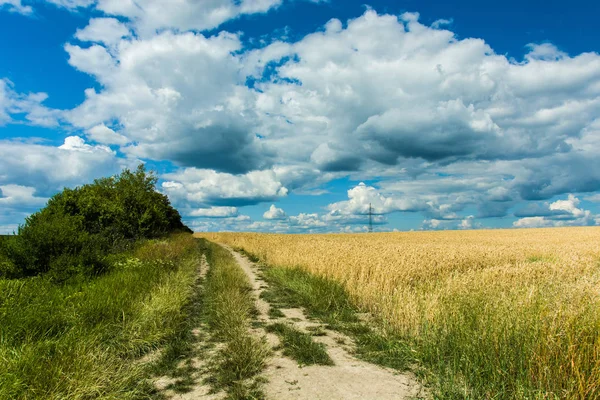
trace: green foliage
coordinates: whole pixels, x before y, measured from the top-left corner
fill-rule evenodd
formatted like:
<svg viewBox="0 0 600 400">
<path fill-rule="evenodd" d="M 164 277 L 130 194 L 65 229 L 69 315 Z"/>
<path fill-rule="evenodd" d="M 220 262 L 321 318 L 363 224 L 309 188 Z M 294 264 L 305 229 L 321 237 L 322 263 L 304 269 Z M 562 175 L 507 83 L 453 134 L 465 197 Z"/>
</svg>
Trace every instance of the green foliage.
<svg viewBox="0 0 600 400">
<path fill-rule="evenodd" d="M 0 399 L 148 399 L 154 390 L 147 379 L 156 367 L 140 358 L 162 347 L 182 346 L 182 334 L 190 329 L 188 321 L 193 310 L 189 305 L 196 295 L 197 266 L 200 258 L 198 242 L 189 235 L 179 235 L 166 241 L 150 240 L 114 261 L 114 265 L 109 272 L 95 279 L 56 285 L 46 276 L 12 280 L 0 279 Z"/>
<path fill-rule="evenodd" d="M 10 277 L 32 276 L 49 272 L 55 281 L 63 281 L 75 275 L 96 275 L 107 269 L 106 255 L 128 249 L 136 240 L 156 238 L 175 232 L 191 232 L 181 221 L 180 214 L 171 206 L 167 197 L 155 190 L 157 179 L 154 174 L 147 172 L 141 164 L 136 171 L 124 170 L 120 175 L 99 179 L 90 184 L 73 189 L 65 189 L 51 198 L 45 208 L 27 218 L 25 224 L 19 227 L 18 235 L 0 240 L 0 276 Z"/>
</svg>

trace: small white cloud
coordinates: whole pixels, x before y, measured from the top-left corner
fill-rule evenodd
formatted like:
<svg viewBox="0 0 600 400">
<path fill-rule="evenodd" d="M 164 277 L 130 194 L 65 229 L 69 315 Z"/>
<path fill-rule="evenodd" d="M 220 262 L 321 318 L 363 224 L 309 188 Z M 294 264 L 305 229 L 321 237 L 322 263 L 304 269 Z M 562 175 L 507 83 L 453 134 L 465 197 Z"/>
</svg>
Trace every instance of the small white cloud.
<svg viewBox="0 0 600 400">
<path fill-rule="evenodd" d="M 518 220 L 513 223 L 513 226 L 517 228 L 533 228 L 548 227 L 555 226 L 555 221 L 549 220 L 544 217 L 526 217 Z"/>
<path fill-rule="evenodd" d="M 59 7 L 64 8 L 72 10 L 75 10 L 79 8 L 86 8 L 96 3 L 97 0 L 42 0 Z M 125 1 L 131 1 L 127 0 Z"/>
<path fill-rule="evenodd" d="M 550 204 L 549 209 L 552 210 L 557 210 L 564 211 L 576 217 L 582 217 L 585 213 L 585 211 L 577 207 L 580 203 L 579 199 L 574 196 L 573 194 L 569 194 L 567 200 L 558 200 Z"/>
<path fill-rule="evenodd" d="M 49 109 L 42 104 L 49 96 L 45 93 L 30 93 L 26 94 L 15 92 L 13 83 L 9 80 L 0 78 L 0 126 L 9 123 L 15 123 L 13 115 L 25 115 L 25 123 L 32 125 L 47 127 L 54 127 L 58 125 L 58 121 L 61 113 L 57 110 Z M 23 124 L 23 121 L 18 122 Z"/>
<path fill-rule="evenodd" d="M 305 229 L 323 228 L 328 225 L 323 221 L 321 219 L 317 213 L 309 214 L 305 213 L 301 213 L 298 215 L 289 217 L 289 221 L 291 225 Z"/>
<path fill-rule="evenodd" d="M 213 207 L 209 208 L 197 209 L 191 211 L 186 215 L 192 217 L 217 218 L 230 218 L 238 216 L 238 209 L 235 207 Z"/>
<path fill-rule="evenodd" d="M 0 185 L 0 206 L 5 207 L 13 207 L 17 206 L 22 207 L 41 207 L 47 202 L 48 198 L 38 197 L 35 195 L 36 189 L 32 187 L 10 184 L 8 185 Z"/>
<path fill-rule="evenodd" d="M 103 124 L 95 126 L 87 131 L 87 137 L 96 142 L 101 144 L 112 145 L 125 145 L 130 142 L 126 137 L 120 134 L 109 128 Z"/>
<path fill-rule="evenodd" d="M 263 218 L 269 220 L 282 220 L 287 218 L 286 214 L 283 209 L 278 208 L 274 205 L 271 205 L 268 211 L 267 211 L 263 214 Z"/>
<path fill-rule="evenodd" d="M 0 9 L 5 8 L 10 12 L 14 12 L 22 14 L 29 15 L 33 13 L 32 7 L 28 6 L 22 4 L 21 0 L 0 0 Z"/>
<path fill-rule="evenodd" d="M 88 42 L 96 42 L 105 44 L 109 46 L 117 44 L 121 39 L 130 36 L 130 30 L 125 25 L 115 18 L 93 18 L 85 28 L 77 30 L 75 37 L 81 41 Z"/>
<path fill-rule="evenodd" d="M 560 60 L 568 56 L 568 54 L 559 50 L 556 46 L 550 43 L 545 43 L 541 44 L 528 44 L 527 47 L 530 51 L 526 54 L 525 58 L 529 60 L 556 61 Z"/>
<path fill-rule="evenodd" d="M 99 151 L 103 151 L 111 154 L 115 153 L 108 147 L 103 145 L 99 145 L 93 146 L 86 143 L 85 140 L 78 136 L 70 136 L 65 139 L 63 145 L 59 146 L 59 149 L 71 151 L 76 151 L 88 153 L 93 153 Z"/>
<path fill-rule="evenodd" d="M 431 26 L 435 29 L 439 29 L 445 26 L 449 26 L 450 25 L 454 22 L 452 18 L 448 19 L 439 19 L 433 22 Z"/>
<path fill-rule="evenodd" d="M 600 194 L 595 194 L 593 195 L 592 195 L 584 197 L 584 200 L 597 203 L 600 203 Z"/>
<path fill-rule="evenodd" d="M 328 208 L 331 212 L 350 215 L 351 214 L 364 215 L 369 213 L 369 206 L 371 206 L 373 214 L 386 214 L 398 211 L 412 211 L 425 210 L 427 207 L 424 202 L 421 203 L 412 199 L 387 197 L 378 192 L 376 188 L 367 185 L 361 182 L 360 184 L 348 191 L 348 201 L 344 201 L 328 205 Z"/>
</svg>

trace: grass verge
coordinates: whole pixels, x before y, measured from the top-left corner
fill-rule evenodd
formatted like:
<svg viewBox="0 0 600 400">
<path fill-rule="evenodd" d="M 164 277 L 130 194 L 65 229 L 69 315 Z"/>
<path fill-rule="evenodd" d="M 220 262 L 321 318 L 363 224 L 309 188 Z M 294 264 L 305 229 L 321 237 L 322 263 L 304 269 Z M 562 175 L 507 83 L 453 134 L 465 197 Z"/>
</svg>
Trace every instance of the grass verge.
<svg viewBox="0 0 600 400">
<path fill-rule="evenodd" d="M 189 235 L 182 235 L 163 241 L 149 241 L 130 253 L 118 256 L 113 261 L 111 271 L 97 278 L 57 285 L 42 277 L 14 280 L 0 280 L 0 399 L 67 399 L 112 398 L 126 399 L 149 398 L 155 391 L 148 378 L 158 367 L 141 361 L 143 357 L 164 346 L 163 360 L 177 358 L 187 347 L 188 339 L 182 332 L 186 332 L 191 303 L 194 297 L 199 257 L 198 242 Z"/>
<path fill-rule="evenodd" d="M 216 389 L 222 389 L 226 391 L 230 399 L 260 399 L 264 397 L 260 389 L 261 380 L 258 376 L 264 368 L 269 352 L 265 341 L 254 336 L 249 333 L 253 317 L 256 315 L 250 285 L 246 276 L 229 251 L 214 243 L 205 242 L 207 250 L 207 257 L 210 267 L 204 287 L 204 318 L 210 330 L 214 340 L 221 342 L 223 346 L 216 358 L 217 362 L 214 369 L 214 378 L 211 382 Z"/>
</svg>

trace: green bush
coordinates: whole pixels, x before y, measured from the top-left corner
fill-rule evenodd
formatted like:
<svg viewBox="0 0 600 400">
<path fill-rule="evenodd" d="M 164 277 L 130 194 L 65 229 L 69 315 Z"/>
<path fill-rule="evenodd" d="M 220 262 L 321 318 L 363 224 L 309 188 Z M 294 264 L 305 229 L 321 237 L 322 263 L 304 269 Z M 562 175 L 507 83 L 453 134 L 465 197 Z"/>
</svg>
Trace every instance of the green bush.
<svg viewBox="0 0 600 400">
<path fill-rule="evenodd" d="M 54 280 L 63 281 L 75 275 L 93 276 L 103 272 L 107 266 L 105 259 L 108 255 L 125 250 L 138 240 L 156 238 L 177 232 L 192 232 L 181 221 L 180 214 L 171 206 L 167 197 L 156 191 L 157 177 L 147 172 L 141 164 L 136 171 L 124 170 L 120 175 L 99 179 L 90 184 L 73 189 L 65 189 L 51 198 L 45 208 L 27 218 L 25 224 L 19 227 L 17 235 L 0 240 L 0 276 L 12 278 L 49 273 Z"/>
</svg>

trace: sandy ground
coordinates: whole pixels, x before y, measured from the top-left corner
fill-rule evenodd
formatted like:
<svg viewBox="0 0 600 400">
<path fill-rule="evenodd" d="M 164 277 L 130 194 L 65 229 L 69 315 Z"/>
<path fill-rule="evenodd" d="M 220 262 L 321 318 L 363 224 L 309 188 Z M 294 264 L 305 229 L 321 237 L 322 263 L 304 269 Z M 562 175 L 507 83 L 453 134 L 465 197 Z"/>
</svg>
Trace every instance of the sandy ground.
<svg viewBox="0 0 600 400">
<path fill-rule="evenodd" d="M 325 344 L 329 355 L 334 360 L 335 366 L 299 366 L 296 361 L 283 356 L 279 350 L 274 352 L 263 375 L 268 381 L 263 388 L 268 400 L 285 400 L 290 399 L 309 400 L 342 400 L 361 399 L 365 400 L 410 399 L 426 398 L 426 392 L 412 374 L 402 373 L 362 361 L 352 355 L 352 340 L 342 334 L 325 329 L 320 323 L 308 320 L 303 309 L 283 309 L 284 318 L 272 319 L 268 316 L 270 305 L 258 297 L 267 285 L 259 276 L 257 266 L 242 255 L 226 247 L 233 255 L 250 280 L 259 314 L 258 319 L 266 323 L 279 322 L 289 323 L 298 329 L 306 332 L 306 328 L 319 326 L 327 335 L 314 337 L 315 341 Z M 255 329 L 256 333 L 265 335 L 272 346 L 276 347 L 279 343 L 279 339 L 276 335 L 267 333 L 261 329 Z"/>
</svg>

